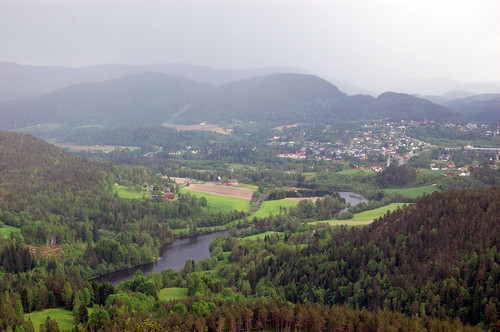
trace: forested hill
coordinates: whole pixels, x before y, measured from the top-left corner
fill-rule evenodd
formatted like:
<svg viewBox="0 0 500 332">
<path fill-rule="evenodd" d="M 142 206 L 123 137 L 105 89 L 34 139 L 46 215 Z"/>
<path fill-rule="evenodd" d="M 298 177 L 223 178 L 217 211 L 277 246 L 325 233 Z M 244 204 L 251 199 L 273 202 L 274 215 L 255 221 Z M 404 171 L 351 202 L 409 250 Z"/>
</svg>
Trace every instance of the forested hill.
<svg viewBox="0 0 500 332">
<path fill-rule="evenodd" d="M 81 197 L 93 195 L 102 195 L 107 189 L 104 184 L 105 175 L 111 171 L 111 165 L 94 161 L 68 153 L 48 143 L 41 141 L 30 135 L 16 133 L 12 132 L 0 131 L 0 186 L 1 200 L 6 206 L 0 206 L 0 210 L 22 211 L 28 209 L 41 208 L 44 201 L 49 200 L 48 195 L 64 197 L 68 195 Z"/>
<path fill-rule="evenodd" d="M 104 82 L 78 84 L 36 97 L 0 103 L 0 129 L 14 129 L 46 123 L 73 126 L 101 125 L 107 127 L 120 127 L 169 123 L 197 124 L 201 122 L 216 123 L 222 125 L 242 122 L 256 122 L 271 126 L 295 123 L 332 123 L 339 119 L 350 120 L 387 118 L 392 119 L 418 120 L 422 119 L 441 120 L 456 116 L 454 113 L 443 107 L 422 99 L 403 94 L 386 93 L 377 98 L 365 96 L 348 96 L 330 83 L 316 76 L 300 74 L 276 74 L 241 80 L 217 87 L 192 81 L 185 78 L 158 73 L 142 73 L 122 77 Z"/>
<path fill-rule="evenodd" d="M 241 269 L 249 272 L 242 279 L 247 280 L 257 293 L 266 293 L 266 285 L 272 285 L 278 295 L 292 302 L 322 302 L 326 304 L 347 304 L 352 307 L 365 307 L 371 310 L 382 309 L 392 310 L 412 315 L 427 315 L 435 317 L 458 317 L 464 322 L 475 325 L 480 322 L 496 323 L 500 294 L 500 219 L 500 187 L 491 187 L 480 191 L 462 190 L 442 192 L 422 197 L 413 206 L 389 213 L 362 230 L 352 228 L 333 231 L 317 232 L 308 246 L 301 248 L 296 245 L 304 241 L 293 235 L 285 242 L 288 246 L 270 239 L 261 249 L 248 251 L 237 244 L 233 250 L 232 262 L 241 262 Z"/>
<path fill-rule="evenodd" d="M 300 122 L 309 122 L 318 119 L 345 117 L 344 104 L 348 102 L 348 96 L 340 91 L 332 84 L 316 76 L 297 74 L 276 74 L 272 75 L 252 78 L 227 84 L 220 87 L 212 93 L 198 100 L 185 112 L 178 117 L 178 121 L 182 122 L 191 123 L 197 119 L 202 119 L 207 122 L 225 123 L 232 120 L 251 121 L 264 121 L 276 124 Z"/>
<path fill-rule="evenodd" d="M 214 88 L 210 85 L 198 83 L 181 77 L 158 73 L 139 73 L 103 82 L 78 84 L 39 96 L 0 104 L 0 129 L 13 129 L 45 123 L 61 124 L 73 126 L 88 125 L 99 125 L 110 127 L 152 124 L 160 124 L 169 120 L 171 116 L 196 99 Z"/>
</svg>

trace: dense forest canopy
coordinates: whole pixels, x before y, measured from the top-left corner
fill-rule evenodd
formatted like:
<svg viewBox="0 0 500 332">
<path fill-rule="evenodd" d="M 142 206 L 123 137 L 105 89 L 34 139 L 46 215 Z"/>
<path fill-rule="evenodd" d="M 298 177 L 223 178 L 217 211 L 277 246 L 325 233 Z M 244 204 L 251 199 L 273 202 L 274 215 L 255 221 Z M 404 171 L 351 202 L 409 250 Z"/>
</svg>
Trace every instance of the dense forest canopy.
<svg viewBox="0 0 500 332">
<path fill-rule="evenodd" d="M 181 160 L 164 156 L 142 157 L 129 151 L 115 152 L 92 159 L 71 154 L 29 135 L 0 131 L 0 226 L 14 228 L 9 236 L 0 236 L 0 331 L 32 324 L 23 314 L 50 308 L 72 309 L 73 323 L 87 330 L 207 330 L 211 331 L 262 330 L 332 330 L 421 329 L 454 331 L 490 328 L 498 321 L 500 290 L 500 222 L 500 194 L 498 170 L 491 169 L 486 153 L 483 164 L 471 169 L 470 178 L 448 179 L 406 166 L 398 167 L 392 164 L 379 173 L 348 169 L 322 161 L 282 161 L 260 151 L 253 140 L 222 140 L 221 146 L 207 142 L 211 153 Z M 239 235 L 233 230 L 230 237 L 217 237 L 210 246 L 212 256 L 197 263 L 189 260 L 181 271 L 169 270 L 143 277 L 139 269 L 133 279 L 116 286 L 91 280 L 100 274 L 149 262 L 156 258 L 160 247 L 180 235 L 197 234 L 236 223 L 245 223 L 253 226 Z M 272 202 L 288 197 L 296 199 L 321 196 L 313 200 L 302 200 L 291 208 L 281 208 L 279 214 L 248 220 L 248 211 L 210 212 L 206 207 L 208 199 L 186 193 L 161 173 L 212 182 L 217 176 L 234 177 L 257 188 L 250 204 L 268 200 Z M 350 214 L 396 202 L 414 203 L 396 209 L 363 228 L 331 227 L 317 221 L 333 219 L 345 205 L 338 190 L 354 190 L 364 193 L 371 201 L 348 209 Z M 172 129 L 137 127 L 123 134 L 131 140 L 165 144 L 170 136 L 185 142 L 219 137 L 212 133 L 181 133 Z M 398 188 L 437 182 L 437 186 L 477 188 L 438 192 L 415 199 L 386 193 L 384 187 Z M 458 151 L 433 150 L 414 159 L 416 163 L 448 153 L 458 158 Z M 132 188 L 144 196 L 134 199 L 119 197 L 116 186 Z M 185 290 L 184 298 L 166 301 L 161 293 L 173 288 Z M 44 324 L 44 330 L 56 329 L 57 321 L 49 318 Z M 175 200 L 163 199 L 162 191 L 175 192 Z M 250 161 L 247 165 L 234 165 L 235 157 Z M 108 138 L 117 138 L 121 134 L 116 130 Z M 255 239 L 244 239 L 246 235 L 262 236 Z"/>
</svg>

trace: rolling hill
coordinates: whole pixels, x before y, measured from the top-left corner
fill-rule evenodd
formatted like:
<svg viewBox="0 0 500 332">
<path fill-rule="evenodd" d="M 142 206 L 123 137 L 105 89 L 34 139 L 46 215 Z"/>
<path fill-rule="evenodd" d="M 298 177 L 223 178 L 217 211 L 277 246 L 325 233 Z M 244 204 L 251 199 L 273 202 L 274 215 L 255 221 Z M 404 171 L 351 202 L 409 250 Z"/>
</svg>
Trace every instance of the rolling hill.
<svg viewBox="0 0 500 332">
<path fill-rule="evenodd" d="M 163 123 L 177 112 L 200 96 L 212 90 L 212 86 L 191 81 L 185 78 L 158 73 L 139 73 L 99 83 L 82 83 L 39 96 L 0 104 L 0 129 L 11 129 L 35 125 L 42 123 L 53 123 L 73 126 L 88 125 L 100 125 L 112 127 Z"/>
<path fill-rule="evenodd" d="M 204 66 L 185 64 L 166 64 L 133 66 L 116 64 L 89 66 L 78 68 L 55 66 L 36 66 L 22 65 L 12 62 L 0 62 L 0 102 L 36 96 L 73 85 L 82 83 L 101 82 L 137 73 L 152 72 L 184 77 L 197 82 L 216 85 L 220 85 L 252 77 L 282 72 L 304 72 L 303 70 L 291 68 L 283 68 L 279 67 L 231 70 L 218 69 Z"/>
<path fill-rule="evenodd" d="M 456 116 L 450 110 L 425 100 L 404 94 L 385 93 L 376 98 L 368 96 L 348 96 L 331 83 L 316 76 L 300 74 L 275 74 L 242 80 L 219 86 L 198 83 L 179 76 L 172 76 L 160 73 L 140 73 L 122 77 L 103 82 L 78 84 L 39 96 L 14 101 L 10 101 L 0 104 L 0 129 L 13 129 L 36 125 L 42 123 L 49 123 L 71 126 L 101 125 L 107 127 L 119 127 L 168 123 L 195 124 L 201 122 L 217 123 L 223 125 L 234 122 L 257 122 L 269 125 L 280 125 L 284 123 L 299 123 L 324 122 L 329 123 L 340 120 L 377 119 L 381 118 L 415 120 L 423 119 L 440 120 Z"/>
<path fill-rule="evenodd" d="M 463 98 L 455 99 L 445 103 L 444 106 L 454 111 L 463 115 L 463 116 L 472 120 L 481 121 L 500 121 L 500 94 L 480 94 Z"/>
</svg>

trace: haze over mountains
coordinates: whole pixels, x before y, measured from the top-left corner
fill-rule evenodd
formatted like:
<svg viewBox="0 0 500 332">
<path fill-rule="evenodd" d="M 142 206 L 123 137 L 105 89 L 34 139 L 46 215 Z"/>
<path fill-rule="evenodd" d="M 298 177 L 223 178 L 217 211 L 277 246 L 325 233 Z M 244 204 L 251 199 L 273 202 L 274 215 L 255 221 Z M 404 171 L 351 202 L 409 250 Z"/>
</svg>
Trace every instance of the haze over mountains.
<svg viewBox="0 0 500 332">
<path fill-rule="evenodd" d="M 224 125 L 241 121 L 248 122 L 253 121 L 273 125 L 290 123 L 319 122 L 327 123 L 336 120 L 378 119 L 383 118 L 406 119 L 431 119 L 438 120 L 455 116 L 450 110 L 426 100 L 403 94 L 386 93 L 376 98 L 368 96 L 348 96 L 330 83 L 313 75 L 295 74 L 275 74 L 242 80 L 219 86 L 198 83 L 185 78 L 158 73 L 134 74 L 103 82 L 78 84 L 39 96 L 0 103 L 1 129 L 14 129 L 46 123 L 74 126 L 95 125 L 110 127 L 171 123 L 196 124 L 202 122 L 208 122 Z"/>
<path fill-rule="evenodd" d="M 104 81 L 136 73 L 153 72 L 162 73 L 184 77 L 197 82 L 218 85 L 224 84 L 234 81 L 252 77 L 284 72 L 305 73 L 305 70 L 283 67 L 246 69 L 238 70 L 215 69 L 210 67 L 186 64 L 168 64 L 133 66 L 113 64 L 109 65 L 100 65 L 77 68 L 53 66 L 35 66 L 21 65 L 11 62 L 0 62 L 0 102 L 4 101 L 29 97 L 46 93 L 65 87 L 79 83 L 96 82 Z"/>
<path fill-rule="evenodd" d="M 259 122 L 274 125 L 319 122 L 326 123 L 338 120 L 379 119 L 383 118 L 414 120 L 440 120 L 463 116 L 471 119 L 483 121 L 496 121 L 500 113 L 500 96 L 495 94 L 472 96 L 470 92 L 455 91 L 441 96 L 423 96 L 386 92 L 375 98 L 368 95 L 348 95 L 329 82 L 319 77 L 288 68 L 272 68 L 241 70 L 221 70 L 199 66 L 170 64 L 151 66 L 132 66 L 116 65 L 76 68 L 23 66 L 12 63 L 0 63 L 0 98 L 11 99 L 0 104 L 0 129 L 13 129 L 47 123 L 69 126 L 99 125 L 109 127 L 161 124 L 166 123 L 196 124 L 202 122 L 216 123 L 222 125 L 241 122 Z M 452 99 L 466 95 L 466 99 Z M 13 96 L 25 98 L 12 100 Z"/>
</svg>

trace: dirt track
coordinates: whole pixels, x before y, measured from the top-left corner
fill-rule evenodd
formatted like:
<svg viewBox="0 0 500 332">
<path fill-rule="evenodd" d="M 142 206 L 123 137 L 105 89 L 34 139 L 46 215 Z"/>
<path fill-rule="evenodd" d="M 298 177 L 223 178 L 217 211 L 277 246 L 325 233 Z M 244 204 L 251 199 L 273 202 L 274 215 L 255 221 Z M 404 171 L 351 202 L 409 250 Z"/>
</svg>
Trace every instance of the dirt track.
<svg viewBox="0 0 500 332">
<path fill-rule="evenodd" d="M 194 191 L 224 196 L 235 197 L 250 200 L 252 197 L 254 190 L 240 187 L 223 185 L 218 185 L 211 183 L 206 183 L 204 184 L 191 184 L 188 186 L 184 187 L 184 189 Z"/>
<path fill-rule="evenodd" d="M 173 177 L 171 177 L 169 178 L 173 180 L 178 184 L 182 184 L 187 182 L 191 180 L 190 178 Z M 165 178 L 167 178 L 166 176 Z"/>
</svg>

